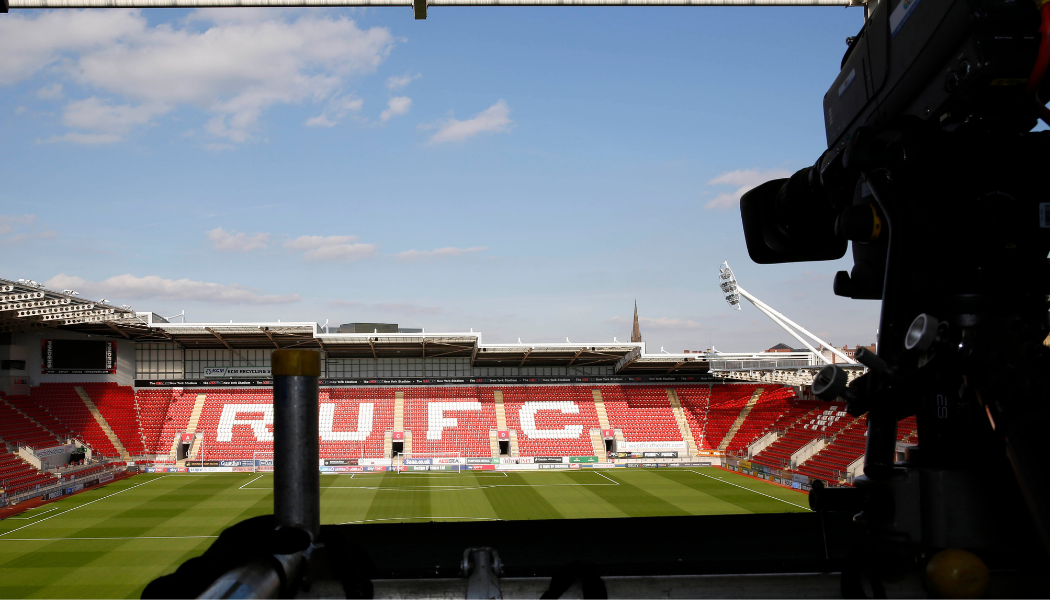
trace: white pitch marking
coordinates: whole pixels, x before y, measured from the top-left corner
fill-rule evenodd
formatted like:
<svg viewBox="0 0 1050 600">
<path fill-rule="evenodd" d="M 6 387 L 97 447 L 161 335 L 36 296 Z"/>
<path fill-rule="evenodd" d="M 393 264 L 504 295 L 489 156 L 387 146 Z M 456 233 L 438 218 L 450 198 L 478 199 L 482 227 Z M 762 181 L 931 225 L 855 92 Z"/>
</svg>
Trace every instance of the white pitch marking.
<svg viewBox="0 0 1050 600">
<path fill-rule="evenodd" d="M 357 524 L 373 522 L 394 521 L 417 520 L 430 520 L 432 521 L 436 519 L 447 520 L 455 519 L 456 520 L 472 520 L 495 521 L 503 520 L 496 518 L 474 517 L 404 517 L 402 518 L 393 518 L 371 519 L 356 521 L 352 521 L 341 523 L 338 525 L 349 524 Z"/>
<path fill-rule="evenodd" d="M 720 478 L 707 475 L 691 469 L 689 471 L 708 478 L 716 480 L 754 493 L 798 507 L 813 512 L 808 507 L 802 506 L 783 499 L 772 496 L 728 481 Z"/>
<path fill-rule="evenodd" d="M 167 475 L 162 475 L 164 476 L 132 486 L 119 491 L 86 503 L 82 504 L 70 509 L 44 518 L 31 523 L 6 532 L 0 533 L 0 537 L 1 537 L 14 532 L 47 520 L 54 517 L 71 512 L 80 508 L 108 498 L 117 495 L 134 488 L 151 483 L 160 479 L 167 477 Z"/>
<path fill-rule="evenodd" d="M 254 479 L 244 484 L 237 489 L 262 489 L 260 488 L 245 488 L 245 486 L 249 485 L 260 478 L 264 476 L 260 474 Z"/>
<path fill-rule="evenodd" d="M 603 486 L 620 485 L 620 483 L 597 471 L 590 471 L 602 477 L 612 483 L 571 483 L 549 484 L 489 484 L 467 485 L 416 485 L 400 487 L 378 486 L 325 486 L 322 490 L 337 489 L 391 491 L 422 491 L 431 490 L 450 491 L 473 490 L 506 487 L 548 487 L 571 486 Z M 242 487 L 238 489 L 268 491 L 272 488 Z M 501 476 L 494 474 L 487 474 L 482 478 L 496 478 Z M 509 477 L 508 472 L 502 472 L 502 477 Z M 427 473 L 414 473 L 418 475 L 432 475 Z M 363 472 L 350 475 L 364 475 Z M 373 475 L 381 475 L 379 472 Z"/>
<path fill-rule="evenodd" d="M 39 517 L 47 513 L 57 509 L 57 506 L 42 512 L 33 514 L 29 516 L 25 517 L 10 517 L 7 519 L 14 520 L 31 520 Z M 33 508 L 28 510 L 34 510 Z"/>
<path fill-rule="evenodd" d="M 5 541 L 55 541 L 78 540 L 92 540 L 96 541 L 103 540 L 128 540 L 151 539 L 211 539 L 219 537 L 212 535 L 198 535 L 196 536 L 144 536 L 122 537 L 70 537 L 48 538 L 6 538 L 0 539 L 0 542 Z"/>
</svg>

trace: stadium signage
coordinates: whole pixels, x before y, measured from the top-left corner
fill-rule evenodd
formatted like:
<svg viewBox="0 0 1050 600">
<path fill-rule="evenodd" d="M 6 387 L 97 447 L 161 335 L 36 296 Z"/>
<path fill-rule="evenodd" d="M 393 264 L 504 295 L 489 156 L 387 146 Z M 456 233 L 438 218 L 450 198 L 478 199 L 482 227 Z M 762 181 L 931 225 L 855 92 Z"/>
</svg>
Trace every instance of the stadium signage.
<svg viewBox="0 0 1050 600">
<path fill-rule="evenodd" d="M 43 458 L 55 455 L 66 454 L 72 453 L 75 449 L 75 444 L 65 444 L 67 445 L 58 446 L 34 451 L 33 454 L 38 458 Z"/>
<path fill-rule="evenodd" d="M 359 464 L 358 459 L 354 458 L 352 459 L 324 459 L 322 463 L 326 466 L 337 466 L 346 465 L 348 466 L 353 465 L 355 466 Z"/>
<path fill-rule="evenodd" d="M 708 467 L 714 465 L 709 461 L 699 461 L 695 462 L 682 462 L 678 463 L 678 466 L 687 467 Z"/>
<path fill-rule="evenodd" d="M 271 367 L 210 367 L 204 369 L 204 376 L 207 378 L 224 378 L 228 377 L 235 378 L 272 378 Z"/>
<path fill-rule="evenodd" d="M 598 463 L 598 456 L 574 456 L 569 458 L 569 463 Z"/>
<path fill-rule="evenodd" d="M 602 437 L 605 439 L 612 439 L 615 437 L 615 433 L 613 429 L 603 429 L 601 433 L 602 433 Z"/>
<path fill-rule="evenodd" d="M 509 440 L 510 438 L 510 434 L 509 430 L 498 430 L 497 436 L 499 441 L 500 440 Z"/>
<path fill-rule="evenodd" d="M 405 386 L 498 384 L 505 385 L 522 385 L 533 384 L 542 385 L 583 383 L 594 384 L 643 383 L 708 383 L 722 381 L 710 375 L 699 374 L 684 376 L 620 376 L 614 375 L 582 377 L 578 376 L 546 377 L 541 376 L 525 377 L 505 377 L 379 378 L 341 379 L 329 378 L 321 379 L 320 385 L 340 387 L 353 386 Z M 272 385 L 272 379 L 253 378 L 245 375 L 245 379 L 232 380 L 229 376 L 224 378 L 152 380 L 135 380 L 135 387 L 185 387 L 223 385 L 229 385 L 243 387 Z"/>
<path fill-rule="evenodd" d="M 482 458 L 465 458 L 465 464 L 470 465 L 481 465 L 498 464 L 502 461 L 500 459 Z"/>
<path fill-rule="evenodd" d="M 642 452 L 643 458 L 678 458 L 678 451 L 668 451 L 666 452 Z"/>
<path fill-rule="evenodd" d="M 618 448 L 626 451 L 633 450 L 639 450 L 643 451 L 652 450 L 663 450 L 684 448 L 686 443 L 682 440 L 672 440 L 668 441 L 652 441 L 622 442 L 618 444 Z"/>
<path fill-rule="evenodd" d="M 560 463 L 564 462 L 564 457 L 536 456 L 538 457 L 533 457 L 533 462 L 538 464 L 543 463 Z"/>
<path fill-rule="evenodd" d="M 540 464 L 536 466 L 540 469 L 568 469 L 570 465 L 566 464 Z"/>
</svg>

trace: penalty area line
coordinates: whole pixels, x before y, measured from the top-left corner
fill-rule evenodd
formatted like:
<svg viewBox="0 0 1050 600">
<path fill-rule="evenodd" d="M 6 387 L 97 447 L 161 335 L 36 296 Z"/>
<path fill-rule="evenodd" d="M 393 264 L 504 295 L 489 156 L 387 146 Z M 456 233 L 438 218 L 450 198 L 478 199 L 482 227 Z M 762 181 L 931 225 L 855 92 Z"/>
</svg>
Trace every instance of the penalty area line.
<svg viewBox="0 0 1050 600">
<path fill-rule="evenodd" d="M 689 471 L 702 476 L 719 481 L 723 483 L 737 487 L 784 503 L 812 512 L 810 508 L 779 498 L 758 491 L 753 489 L 730 482 L 720 478 L 710 476 L 691 469 Z"/>
<path fill-rule="evenodd" d="M 124 492 L 159 480 L 169 476 L 164 475 L 163 476 L 132 486 L 116 492 L 77 506 L 65 511 L 60 512 L 38 520 L 12 530 L 0 533 L 0 537 L 5 536 L 16 531 L 29 527 L 54 517 L 62 515 L 80 508 L 111 497 L 120 494 Z"/>
</svg>

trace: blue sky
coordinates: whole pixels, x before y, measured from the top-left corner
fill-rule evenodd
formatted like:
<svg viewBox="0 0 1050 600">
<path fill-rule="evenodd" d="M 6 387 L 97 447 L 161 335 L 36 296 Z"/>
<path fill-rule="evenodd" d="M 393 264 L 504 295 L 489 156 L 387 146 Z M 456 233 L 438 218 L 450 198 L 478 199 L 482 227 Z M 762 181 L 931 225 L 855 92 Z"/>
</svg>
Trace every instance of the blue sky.
<svg viewBox="0 0 1050 600">
<path fill-rule="evenodd" d="M 860 8 L 742 8 L 434 8 L 426 21 L 413 21 L 410 9 L 13 12 L 0 17 L 0 261 L 4 278 L 29 278 L 169 316 L 185 309 L 190 320 L 387 321 L 437 330 L 483 331 L 486 341 L 598 341 L 629 338 L 632 303 L 637 298 L 649 351 L 690 349 L 757 350 L 791 339 L 751 307 L 730 311 L 717 287 L 717 267 L 727 259 L 749 291 L 837 345 L 874 342 L 879 303 L 835 298 L 830 279 L 850 260 L 760 267 L 748 259 L 736 207 L 741 191 L 811 164 L 825 148 L 821 99 L 837 72 L 846 39 L 862 25 Z"/>
</svg>

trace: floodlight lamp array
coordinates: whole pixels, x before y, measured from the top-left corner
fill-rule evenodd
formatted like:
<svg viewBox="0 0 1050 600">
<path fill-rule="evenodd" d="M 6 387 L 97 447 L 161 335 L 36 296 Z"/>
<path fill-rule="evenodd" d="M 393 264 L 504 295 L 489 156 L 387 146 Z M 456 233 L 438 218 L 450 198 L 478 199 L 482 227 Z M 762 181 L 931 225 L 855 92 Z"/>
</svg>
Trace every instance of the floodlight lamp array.
<svg viewBox="0 0 1050 600">
<path fill-rule="evenodd" d="M 740 301 L 740 296 L 737 281 L 733 272 L 725 261 L 720 267 L 719 280 L 720 287 L 728 304 L 737 310 L 741 310 Z"/>
</svg>

